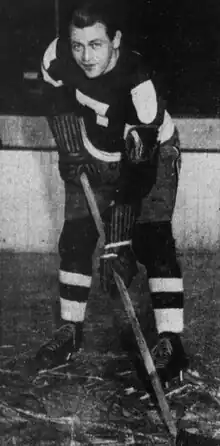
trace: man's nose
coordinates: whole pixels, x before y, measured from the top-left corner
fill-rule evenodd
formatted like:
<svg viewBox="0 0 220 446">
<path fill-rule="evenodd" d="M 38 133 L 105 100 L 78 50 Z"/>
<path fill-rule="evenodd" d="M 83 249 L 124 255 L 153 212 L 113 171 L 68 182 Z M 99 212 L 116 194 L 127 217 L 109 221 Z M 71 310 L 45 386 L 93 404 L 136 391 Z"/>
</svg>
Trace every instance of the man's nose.
<svg viewBox="0 0 220 446">
<path fill-rule="evenodd" d="M 90 58 L 90 51 L 89 47 L 84 47 L 83 54 L 83 61 L 85 61 L 85 62 L 89 60 Z"/>
</svg>

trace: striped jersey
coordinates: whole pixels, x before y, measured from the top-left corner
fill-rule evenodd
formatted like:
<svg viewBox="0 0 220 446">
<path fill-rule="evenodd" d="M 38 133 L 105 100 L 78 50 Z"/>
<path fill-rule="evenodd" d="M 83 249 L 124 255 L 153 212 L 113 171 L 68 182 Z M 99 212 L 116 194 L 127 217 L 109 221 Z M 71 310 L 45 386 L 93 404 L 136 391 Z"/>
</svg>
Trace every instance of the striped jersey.
<svg viewBox="0 0 220 446">
<path fill-rule="evenodd" d="M 54 103 L 54 109 L 55 113 L 74 111 L 79 118 L 83 118 L 86 136 L 93 148 L 103 152 L 115 154 L 114 158 L 119 160 L 119 154 L 123 151 L 124 143 L 128 130 L 134 125 L 155 125 L 158 130 L 158 141 L 162 143 L 170 139 L 174 131 L 174 124 L 154 86 L 141 55 L 135 52 L 128 51 L 122 47 L 115 67 L 110 71 L 95 78 L 88 78 L 74 60 L 69 45 L 60 38 L 55 38 L 45 51 L 42 62 L 42 70 L 43 78 L 49 87 L 53 86 L 53 98 L 58 98 Z"/>
</svg>

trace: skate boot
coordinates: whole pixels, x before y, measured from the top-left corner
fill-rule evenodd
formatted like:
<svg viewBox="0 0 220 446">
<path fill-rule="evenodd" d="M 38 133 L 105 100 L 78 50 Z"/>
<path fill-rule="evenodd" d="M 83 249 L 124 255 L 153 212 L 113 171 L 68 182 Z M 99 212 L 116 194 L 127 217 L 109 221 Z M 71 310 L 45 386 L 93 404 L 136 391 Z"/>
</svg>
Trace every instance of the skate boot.
<svg viewBox="0 0 220 446">
<path fill-rule="evenodd" d="M 175 386 L 178 386 L 183 379 L 183 371 L 187 369 L 189 364 L 189 361 L 184 350 L 179 334 L 168 332 L 164 332 L 159 335 L 159 339 L 157 344 L 151 351 L 152 358 L 154 362 L 158 375 L 164 388 L 168 390 L 172 385 L 175 381 Z M 138 355 L 136 358 L 136 368 L 137 374 L 139 378 L 143 382 L 148 392 L 151 388 L 151 384 L 145 368 L 143 362 L 142 358 Z"/>
<path fill-rule="evenodd" d="M 58 330 L 56 330 L 52 338 L 40 347 L 39 351 L 36 353 L 35 357 L 29 360 L 26 365 L 26 372 L 30 376 L 35 375 L 43 371 L 50 370 L 57 367 L 67 364 L 71 359 L 73 354 L 77 352 L 80 348 L 82 343 L 82 332 L 83 328 L 82 323 L 67 323 L 61 326 Z"/>
</svg>

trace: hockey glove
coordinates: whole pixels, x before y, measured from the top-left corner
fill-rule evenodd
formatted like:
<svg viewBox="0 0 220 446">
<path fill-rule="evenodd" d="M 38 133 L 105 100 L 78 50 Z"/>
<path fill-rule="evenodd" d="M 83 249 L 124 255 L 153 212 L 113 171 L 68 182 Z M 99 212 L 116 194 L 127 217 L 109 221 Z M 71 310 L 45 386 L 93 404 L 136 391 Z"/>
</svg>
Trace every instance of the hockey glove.
<svg viewBox="0 0 220 446">
<path fill-rule="evenodd" d="M 59 169 L 60 175 L 64 182 L 68 182 L 79 183 L 79 178 L 82 172 L 85 172 L 90 180 L 94 183 L 100 181 L 100 174 L 96 165 L 92 163 L 88 156 L 86 158 L 81 132 L 82 130 L 80 120 L 72 113 L 65 113 L 58 115 L 49 117 L 48 120 L 49 125 L 57 146 L 59 154 Z"/>
<path fill-rule="evenodd" d="M 105 225 L 106 242 L 103 253 L 100 258 L 100 279 L 102 290 L 109 293 L 114 298 L 117 294 L 117 289 L 114 278 L 113 270 L 116 270 L 123 280 L 126 286 L 129 287 L 134 276 L 137 274 L 138 270 L 136 262 L 136 259 L 131 246 L 131 239 L 136 216 L 134 209 L 130 206 L 126 205 L 122 205 L 118 206 L 114 205 L 109 207 L 102 217 Z"/>
<path fill-rule="evenodd" d="M 126 155 L 128 162 L 139 165 L 143 163 L 150 163 L 153 158 L 157 144 L 157 136 L 158 132 L 155 126 L 140 125 L 136 126 L 130 128 L 127 134 L 126 139 Z"/>
<path fill-rule="evenodd" d="M 157 137 L 158 131 L 155 126 L 140 125 L 131 127 L 127 134 L 125 142 L 125 148 L 122 161 L 121 175 L 119 185 L 119 194 L 121 202 L 131 203 L 141 198 L 149 193 L 155 181 L 157 169 L 158 147 Z"/>
</svg>

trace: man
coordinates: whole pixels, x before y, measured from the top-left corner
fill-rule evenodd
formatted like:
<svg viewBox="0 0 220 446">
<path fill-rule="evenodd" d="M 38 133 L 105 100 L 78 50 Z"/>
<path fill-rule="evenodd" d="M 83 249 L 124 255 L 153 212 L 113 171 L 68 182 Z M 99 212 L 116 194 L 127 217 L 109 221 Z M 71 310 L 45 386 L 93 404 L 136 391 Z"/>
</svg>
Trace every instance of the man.
<svg viewBox="0 0 220 446">
<path fill-rule="evenodd" d="M 65 220 L 59 243 L 59 251 L 61 259 L 59 277 L 60 288 L 61 326 L 50 340 L 37 352 L 38 369 L 52 367 L 69 359 L 81 346 L 85 313 L 92 280 L 92 258 L 98 235 L 80 181 L 81 173 L 85 172 L 95 195 L 104 223 L 106 236 L 104 252 L 100 260 L 100 277 L 103 290 L 115 294 L 115 289 L 112 270 L 113 264 L 119 271 L 128 287 L 137 271 L 135 255 L 147 268 L 159 338 L 155 359 L 159 355 L 158 370 L 164 382 L 176 375 L 186 366 L 187 362 L 180 338 L 183 327 L 183 294 L 181 273 L 177 261 L 171 225 L 171 218 L 174 205 L 177 183 L 176 169 L 179 156 L 178 137 L 172 121 L 156 91 L 141 56 L 124 48 L 122 42 L 122 32 L 112 16 L 112 4 L 109 9 L 104 1 L 80 1 L 71 13 L 67 31 L 49 45 L 43 57 L 42 70 L 48 100 L 52 106 L 48 121 L 58 147 L 60 173 L 65 185 Z M 161 206 L 155 208 L 154 203 L 157 195 L 168 207 L 168 216 L 160 215 Z M 164 353 L 161 359 L 161 345 L 165 346 Z M 142 212 L 139 207 L 143 197 Z M 160 183 L 165 181 L 164 190 Z"/>
</svg>

